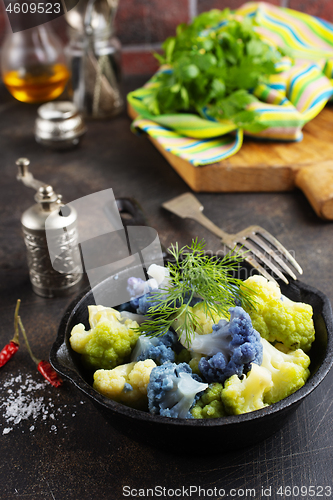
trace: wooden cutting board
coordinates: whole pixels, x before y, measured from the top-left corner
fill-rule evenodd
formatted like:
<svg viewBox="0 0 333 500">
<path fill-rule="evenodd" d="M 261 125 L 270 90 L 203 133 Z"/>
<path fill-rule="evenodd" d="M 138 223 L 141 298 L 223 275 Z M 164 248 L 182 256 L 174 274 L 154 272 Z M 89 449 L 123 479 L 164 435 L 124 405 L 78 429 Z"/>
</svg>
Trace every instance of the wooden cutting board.
<svg viewBox="0 0 333 500">
<path fill-rule="evenodd" d="M 317 214 L 322 218 L 333 220 L 333 105 L 328 105 L 320 114 L 303 128 L 304 139 L 299 142 L 289 142 L 255 140 L 246 138 L 239 152 L 230 158 L 210 165 L 195 167 L 187 161 L 176 156 L 164 150 L 154 138 L 149 139 L 190 187 L 194 192 L 261 192 L 288 191 L 298 187 L 304 192 Z M 137 115 L 136 111 L 129 106 L 127 111 L 133 120 Z"/>
</svg>

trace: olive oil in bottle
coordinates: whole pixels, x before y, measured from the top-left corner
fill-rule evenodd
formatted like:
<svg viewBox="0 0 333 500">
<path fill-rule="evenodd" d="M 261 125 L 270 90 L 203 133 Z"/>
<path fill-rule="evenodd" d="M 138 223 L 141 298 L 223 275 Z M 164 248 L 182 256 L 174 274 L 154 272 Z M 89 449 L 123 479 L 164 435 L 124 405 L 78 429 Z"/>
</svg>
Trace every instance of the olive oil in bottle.
<svg viewBox="0 0 333 500">
<path fill-rule="evenodd" d="M 70 76 L 70 73 L 67 67 L 63 45 L 59 39 L 52 31 L 49 26 L 41 25 L 40 26 L 14 33 L 8 33 L 3 44 L 1 52 L 1 69 L 3 81 L 9 91 L 14 97 L 20 101 L 31 103 L 45 102 L 56 98 L 63 93 Z"/>
<path fill-rule="evenodd" d="M 66 66 L 62 64 L 56 64 L 45 66 L 38 66 L 9 71 L 3 75 L 3 80 L 10 93 L 18 100 L 24 102 L 35 103 L 48 101 L 54 99 L 62 94 L 68 81 L 70 74 Z"/>
</svg>

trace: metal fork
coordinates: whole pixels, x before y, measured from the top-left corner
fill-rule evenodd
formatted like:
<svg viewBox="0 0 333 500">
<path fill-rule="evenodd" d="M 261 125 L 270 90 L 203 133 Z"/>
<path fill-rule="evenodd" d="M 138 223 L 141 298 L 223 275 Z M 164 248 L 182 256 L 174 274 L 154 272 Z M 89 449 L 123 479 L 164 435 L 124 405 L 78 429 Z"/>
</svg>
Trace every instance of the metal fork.
<svg viewBox="0 0 333 500">
<path fill-rule="evenodd" d="M 266 230 L 256 225 L 250 226 L 235 234 L 229 234 L 225 232 L 217 226 L 202 213 L 204 207 L 194 195 L 190 193 L 185 193 L 177 197 L 162 204 L 164 208 L 182 218 L 188 218 L 193 219 L 202 225 L 216 235 L 221 238 L 223 244 L 230 249 L 239 253 L 244 253 L 244 259 L 252 265 L 261 274 L 268 279 L 274 281 L 274 279 L 259 262 L 260 261 L 270 269 L 283 281 L 288 285 L 288 280 L 282 271 L 286 272 L 290 277 L 296 280 L 297 278 L 293 270 L 290 265 L 299 273 L 302 274 L 302 269 L 294 258 L 280 242 Z M 285 259 L 284 261 L 280 255 Z M 290 264 L 288 265 L 285 260 Z"/>
</svg>

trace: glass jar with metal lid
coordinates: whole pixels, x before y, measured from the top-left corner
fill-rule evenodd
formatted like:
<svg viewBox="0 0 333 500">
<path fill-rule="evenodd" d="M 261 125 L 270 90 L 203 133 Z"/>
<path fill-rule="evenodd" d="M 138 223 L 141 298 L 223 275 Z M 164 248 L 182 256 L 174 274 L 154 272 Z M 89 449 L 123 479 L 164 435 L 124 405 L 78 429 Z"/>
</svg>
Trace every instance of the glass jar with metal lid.
<svg viewBox="0 0 333 500">
<path fill-rule="evenodd" d="M 118 114 L 123 108 L 123 100 L 120 90 L 121 62 L 121 44 L 114 34 L 113 22 L 119 0 L 81 0 L 77 6 L 67 12 L 65 16 L 68 24 L 69 43 L 66 49 L 69 65 L 72 75 L 72 81 L 73 101 L 86 118 L 106 118 Z"/>
</svg>

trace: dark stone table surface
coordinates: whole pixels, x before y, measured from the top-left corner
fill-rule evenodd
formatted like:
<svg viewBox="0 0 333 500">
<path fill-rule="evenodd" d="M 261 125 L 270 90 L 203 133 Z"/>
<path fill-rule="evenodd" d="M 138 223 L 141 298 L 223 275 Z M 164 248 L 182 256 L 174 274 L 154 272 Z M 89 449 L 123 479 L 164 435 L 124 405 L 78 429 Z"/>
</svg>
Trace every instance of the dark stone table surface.
<svg viewBox="0 0 333 500">
<path fill-rule="evenodd" d="M 114 499 L 142 497 L 217 498 L 264 498 L 317 498 L 333 496 L 333 418 L 332 413 L 333 391 L 333 372 L 329 373 L 323 382 L 296 411 L 284 427 L 268 439 L 250 448 L 224 453 L 222 443 L 206 443 L 218 453 L 184 456 L 138 444 L 117 432 L 78 390 L 68 382 L 58 389 L 44 383 L 28 355 L 24 345 L 14 358 L 0 370 L 0 500 L 71 500 Z M 21 315 L 37 358 L 47 358 L 63 313 L 73 297 L 46 299 L 33 294 L 29 280 L 25 248 L 20 225 L 21 214 L 33 203 L 33 191 L 17 182 L 15 160 L 21 156 L 29 157 L 34 177 L 49 183 L 61 193 L 66 202 L 111 187 L 116 197 L 133 197 L 142 205 L 151 226 L 157 230 L 164 246 L 177 241 L 186 245 L 195 236 L 206 238 L 208 250 L 219 250 L 219 240 L 194 222 L 179 219 L 162 210 L 161 203 L 188 190 L 187 186 L 146 138 L 135 136 L 130 130 L 130 121 L 125 113 L 111 120 L 88 122 L 88 130 L 79 148 L 58 153 L 41 147 L 34 140 L 33 129 L 37 106 L 17 102 L 2 88 L 0 95 L 0 191 L 1 217 L 0 272 L 0 341 L 3 346 L 13 334 L 13 317 L 16 300 L 21 299 Z M 208 217 L 229 232 L 235 232 L 252 224 L 259 224 L 276 236 L 293 253 L 304 269 L 302 280 L 333 298 L 332 261 L 333 224 L 319 220 L 302 193 L 297 190 L 289 193 L 213 194 L 198 194 Z M 124 91 L 140 86 L 143 80 L 134 79 L 125 81 Z M 17 411 L 19 401 L 25 413 Z"/>
</svg>

